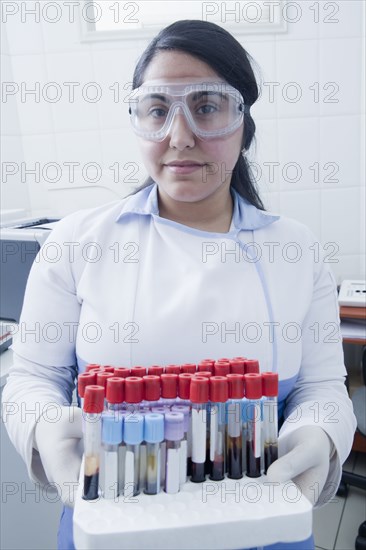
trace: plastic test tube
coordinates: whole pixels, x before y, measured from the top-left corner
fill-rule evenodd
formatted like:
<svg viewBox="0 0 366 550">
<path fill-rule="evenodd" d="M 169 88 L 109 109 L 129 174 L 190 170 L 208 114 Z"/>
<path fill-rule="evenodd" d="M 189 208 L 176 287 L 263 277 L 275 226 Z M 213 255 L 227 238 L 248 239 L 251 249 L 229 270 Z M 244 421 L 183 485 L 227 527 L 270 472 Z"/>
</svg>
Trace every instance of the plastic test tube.
<svg viewBox="0 0 366 550">
<path fill-rule="evenodd" d="M 184 414 L 184 425 L 183 429 L 184 431 L 182 439 L 180 445 L 180 486 L 187 482 L 187 472 L 188 450 L 188 434 L 190 418 L 190 407 L 182 405 L 176 405 L 171 408 L 172 412 L 178 412 Z"/>
<path fill-rule="evenodd" d="M 192 463 L 191 459 L 192 453 L 192 426 L 191 409 L 190 392 L 190 388 L 191 380 L 193 375 L 189 373 L 181 373 L 178 378 L 178 392 L 177 405 L 184 405 L 189 407 L 188 419 L 187 438 L 187 475 L 190 476 L 192 469 Z"/>
<path fill-rule="evenodd" d="M 119 445 L 122 441 L 123 437 L 123 416 L 112 412 L 104 412 L 102 415 L 102 441 L 101 464 L 101 472 L 100 481 L 102 496 L 107 499 L 113 499 L 117 498 L 119 494 L 118 479 L 118 451 Z"/>
<path fill-rule="evenodd" d="M 104 387 L 96 385 L 91 385 L 86 387 L 84 398 L 85 432 L 84 430 L 84 452 L 85 456 L 84 475 L 83 499 L 88 500 L 94 500 L 98 498 L 100 457 L 101 437 L 101 416 L 104 406 Z"/>
<path fill-rule="evenodd" d="M 161 443 L 164 439 L 164 415 L 154 412 L 145 414 L 144 433 L 144 439 L 146 442 L 147 452 L 146 485 L 144 492 L 151 495 L 156 494 L 160 491 L 161 483 Z"/>
<path fill-rule="evenodd" d="M 244 375 L 246 399 L 246 414 L 248 426 L 247 433 L 247 443 L 246 447 L 247 451 L 247 471 L 246 473 L 248 477 L 260 477 L 261 473 L 261 405 L 260 400 L 262 396 L 262 379 L 260 374 L 250 373 Z"/>
<path fill-rule="evenodd" d="M 81 404 L 81 408 L 83 408 L 85 390 L 87 386 L 92 385 L 96 385 L 96 373 L 92 372 L 83 372 L 85 373 L 80 373 L 78 376 L 77 382 L 78 386 L 78 394 L 80 398 Z"/>
<path fill-rule="evenodd" d="M 242 435 L 242 402 L 244 394 L 244 386 L 243 375 L 239 374 L 227 374 L 229 393 L 229 400 L 227 406 L 227 444 L 228 448 L 227 453 L 227 464 L 228 477 L 234 479 L 240 479 L 243 475 L 243 461 L 242 456 L 243 452 Z"/>
<path fill-rule="evenodd" d="M 228 382 L 226 377 L 216 376 L 210 377 L 210 400 L 211 404 L 210 427 L 210 479 L 217 481 L 224 479 L 226 468 L 225 470 L 226 448 L 225 442 L 226 434 L 226 417 L 225 404 L 228 398 Z"/>
<path fill-rule="evenodd" d="M 184 433 L 184 417 L 183 413 L 175 412 L 169 412 L 165 414 L 164 422 L 165 426 L 166 454 L 166 464 L 165 487 L 165 492 L 171 494 L 179 493 L 180 483 L 180 446 Z"/>
<path fill-rule="evenodd" d="M 262 392 L 264 397 L 263 404 L 263 436 L 264 442 L 264 473 L 266 474 L 269 467 L 278 457 L 278 412 L 277 407 L 278 385 L 278 373 L 268 372 L 264 372 L 262 375 Z"/>
<path fill-rule="evenodd" d="M 126 414 L 124 421 L 124 441 L 126 444 L 126 451 L 124 469 L 124 484 L 123 491 L 124 497 L 135 496 L 140 493 L 140 444 L 142 443 L 144 435 L 144 417 L 140 414 L 136 413 L 134 414 Z"/>
<path fill-rule="evenodd" d="M 191 378 L 190 393 L 190 399 L 192 402 L 192 467 L 191 482 L 201 482 L 205 481 L 206 440 L 207 410 L 207 405 L 209 397 L 209 379 L 195 375 Z"/>
</svg>

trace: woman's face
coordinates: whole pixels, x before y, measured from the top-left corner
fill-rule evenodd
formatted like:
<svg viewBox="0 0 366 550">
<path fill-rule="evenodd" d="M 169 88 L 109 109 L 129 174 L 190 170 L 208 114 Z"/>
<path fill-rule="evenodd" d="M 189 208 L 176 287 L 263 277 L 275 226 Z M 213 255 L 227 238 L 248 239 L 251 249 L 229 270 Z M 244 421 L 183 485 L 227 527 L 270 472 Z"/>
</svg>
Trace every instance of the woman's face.
<svg viewBox="0 0 366 550">
<path fill-rule="evenodd" d="M 194 202 L 204 200 L 225 189 L 228 193 L 233 169 L 238 159 L 241 149 L 243 130 L 243 124 L 232 134 L 204 141 L 196 136 L 189 126 L 183 114 L 175 114 L 169 133 L 163 141 L 159 142 L 150 141 L 143 138 L 138 138 L 145 166 L 149 174 L 158 185 L 161 193 L 166 194 L 175 201 Z M 223 80 L 212 68 L 204 62 L 188 54 L 176 51 L 158 53 L 149 64 L 144 75 L 144 83 L 153 80 L 169 83 L 176 83 L 203 82 L 207 79 L 217 78 L 218 82 Z M 179 163 L 188 161 L 192 163 L 183 167 L 173 163 Z"/>
</svg>

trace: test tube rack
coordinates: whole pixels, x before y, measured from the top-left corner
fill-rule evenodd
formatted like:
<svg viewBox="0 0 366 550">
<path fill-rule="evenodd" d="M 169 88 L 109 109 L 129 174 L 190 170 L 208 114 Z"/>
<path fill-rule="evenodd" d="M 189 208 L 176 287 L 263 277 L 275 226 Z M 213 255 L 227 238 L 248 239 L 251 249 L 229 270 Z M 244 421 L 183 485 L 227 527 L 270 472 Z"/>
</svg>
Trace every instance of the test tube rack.
<svg viewBox="0 0 366 550">
<path fill-rule="evenodd" d="M 279 484 L 271 484 L 264 475 L 259 478 L 250 478 L 245 476 L 239 480 L 227 478 L 219 482 L 208 480 L 203 483 L 186 482 L 177 494 L 160 493 L 152 496 L 141 493 L 135 497 L 117 497 L 114 501 L 101 498 L 94 501 L 87 501 L 82 499 L 84 472 L 84 463 L 82 463 L 79 486 L 74 509 L 74 542 L 77 550 L 150 550 L 158 548 L 162 550 L 229 550 L 259 547 L 280 542 L 295 542 L 307 539 L 312 533 L 312 506 L 293 483 Z"/>
</svg>

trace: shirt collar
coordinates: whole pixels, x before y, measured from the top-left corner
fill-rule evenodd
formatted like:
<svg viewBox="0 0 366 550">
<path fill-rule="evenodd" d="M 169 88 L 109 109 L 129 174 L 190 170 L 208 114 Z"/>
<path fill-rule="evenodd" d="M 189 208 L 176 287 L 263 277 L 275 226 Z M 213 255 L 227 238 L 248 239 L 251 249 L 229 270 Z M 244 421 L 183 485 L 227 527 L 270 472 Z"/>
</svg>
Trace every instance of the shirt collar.
<svg viewBox="0 0 366 550">
<path fill-rule="evenodd" d="M 253 230 L 262 228 L 278 220 L 280 216 L 263 211 L 251 204 L 239 194 L 236 190 L 231 189 L 234 198 L 233 225 L 236 229 L 245 230 Z M 129 214 L 152 215 L 159 216 L 157 189 L 157 185 L 154 183 L 145 187 L 133 195 L 125 198 L 120 212 L 115 221 L 118 222 L 124 217 Z"/>
</svg>

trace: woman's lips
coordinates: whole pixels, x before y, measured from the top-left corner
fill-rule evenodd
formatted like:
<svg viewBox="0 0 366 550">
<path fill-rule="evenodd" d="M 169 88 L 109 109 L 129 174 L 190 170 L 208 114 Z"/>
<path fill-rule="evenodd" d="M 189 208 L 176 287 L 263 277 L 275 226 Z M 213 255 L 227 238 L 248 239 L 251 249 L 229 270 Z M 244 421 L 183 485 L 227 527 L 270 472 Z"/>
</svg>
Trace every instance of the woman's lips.
<svg viewBox="0 0 366 550">
<path fill-rule="evenodd" d="M 176 174 L 189 174 L 202 169 L 205 164 L 194 163 L 184 162 L 180 163 L 178 162 L 176 163 L 170 163 L 165 165 L 170 171 Z"/>
</svg>

